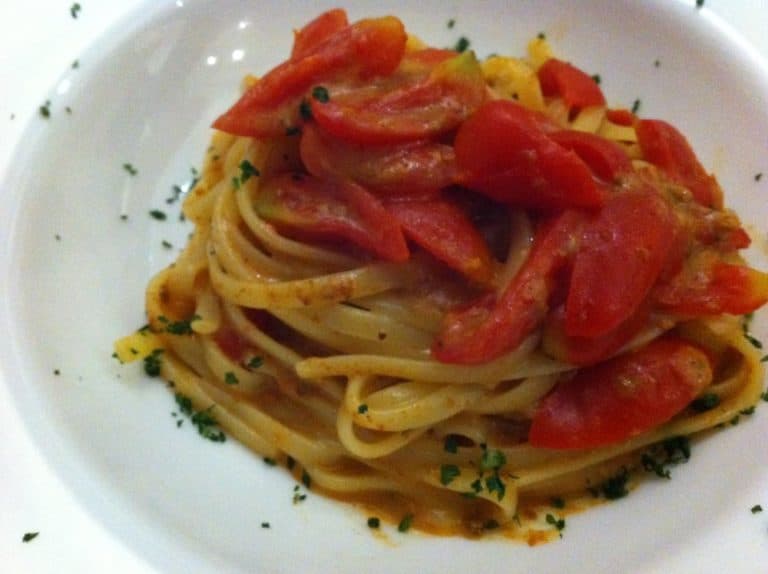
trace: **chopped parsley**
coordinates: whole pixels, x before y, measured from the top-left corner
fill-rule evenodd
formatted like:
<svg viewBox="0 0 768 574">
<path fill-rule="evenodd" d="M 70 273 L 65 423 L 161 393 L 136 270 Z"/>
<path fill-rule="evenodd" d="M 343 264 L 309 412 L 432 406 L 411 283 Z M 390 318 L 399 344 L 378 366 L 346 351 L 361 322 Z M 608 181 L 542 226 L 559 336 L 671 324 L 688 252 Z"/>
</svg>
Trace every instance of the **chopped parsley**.
<svg viewBox="0 0 768 574">
<path fill-rule="evenodd" d="M 405 533 L 411 528 L 414 517 L 412 513 L 407 513 L 401 520 L 398 525 L 398 532 Z"/>
<path fill-rule="evenodd" d="M 50 100 L 46 100 L 44 104 L 39 107 L 39 113 L 42 117 L 46 119 L 50 118 L 51 114 L 51 112 L 50 108 L 51 104 Z"/>
<path fill-rule="evenodd" d="M 721 401 L 719 395 L 712 393 L 707 393 L 693 400 L 690 405 L 692 409 L 698 412 L 703 412 L 708 411 L 718 406 Z"/>
<path fill-rule="evenodd" d="M 260 368 L 263 364 L 263 358 L 258 356 L 255 356 L 250 359 L 246 365 L 247 369 L 256 369 Z"/>
<path fill-rule="evenodd" d="M 553 508 L 562 509 L 564 508 L 566 504 L 564 499 L 563 498 L 558 496 L 559 497 L 554 497 L 549 501 Z"/>
<path fill-rule="evenodd" d="M 127 162 L 123 164 L 123 168 L 129 175 L 134 176 L 138 174 L 138 170 L 130 163 Z"/>
<path fill-rule="evenodd" d="M 764 402 L 768 402 L 768 391 L 765 391 L 761 394 L 761 398 Z"/>
<path fill-rule="evenodd" d="M 654 67 L 659 68 L 661 64 L 661 61 L 658 59 L 657 58 L 654 62 Z"/>
<path fill-rule="evenodd" d="M 82 8 L 80 4 L 78 3 L 73 3 L 70 8 L 70 14 L 73 19 L 77 19 Z"/>
<path fill-rule="evenodd" d="M 554 526 L 560 533 L 565 528 L 566 524 L 564 518 L 557 518 L 553 515 L 548 513 L 545 518 L 547 524 Z"/>
<path fill-rule="evenodd" d="M 756 406 L 754 405 L 751 406 L 746 408 L 739 411 L 740 415 L 750 416 L 754 414 Z"/>
<path fill-rule="evenodd" d="M 537 38 L 540 40 L 544 40 L 546 39 L 546 35 L 545 32 L 542 31 L 537 34 Z"/>
<path fill-rule="evenodd" d="M 294 469 L 295 464 L 295 460 L 292 456 L 288 455 L 286 458 L 286 467 L 290 470 Z"/>
<path fill-rule="evenodd" d="M 59 376 L 61 373 L 59 369 L 54 369 L 53 373 L 55 376 Z"/>
<path fill-rule="evenodd" d="M 640 109 L 641 105 L 641 100 L 639 99 L 635 99 L 632 106 L 631 110 L 633 114 L 637 114 Z"/>
<path fill-rule="evenodd" d="M 455 435 L 447 435 L 444 440 L 444 451 L 455 454 L 458 448 L 458 443 L 457 439 Z"/>
<path fill-rule="evenodd" d="M 629 477 L 629 473 L 626 468 L 622 468 L 616 475 L 610 478 L 600 485 L 598 491 L 600 493 L 608 500 L 615 500 L 625 497 L 628 493 L 627 484 Z"/>
<path fill-rule="evenodd" d="M 480 467 L 481 471 L 492 470 L 497 470 L 506 464 L 506 458 L 503 452 L 496 450 L 490 450 L 484 449 L 483 452 L 480 463 Z"/>
<path fill-rule="evenodd" d="M 262 522 L 261 525 L 261 527 L 265 529 L 269 529 L 270 527 L 270 523 L 268 522 Z"/>
<path fill-rule="evenodd" d="M 71 115 L 72 114 L 72 110 L 70 106 L 67 106 L 66 105 L 65 110 L 66 113 Z"/>
<path fill-rule="evenodd" d="M 754 179 L 757 183 L 758 182 L 762 179 L 764 173 L 760 172 L 756 174 L 755 173 Z"/>
<path fill-rule="evenodd" d="M 161 243 L 162 247 L 166 249 L 172 249 L 173 247 L 172 243 L 166 240 L 162 240 Z"/>
<path fill-rule="evenodd" d="M 456 21 L 453 18 L 448 20 L 446 25 L 448 29 L 452 29 L 455 25 Z"/>
<path fill-rule="evenodd" d="M 295 485 L 293 491 L 293 496 L 292 500 L 294 505 L 304 501 L 307 497 L 307 495 L 300 492 L 300 488 L 299 485 Z"/>
<path fill-rule="evenodd" d="M 167 215 L 164 211 L 156 209 L 154 209 L 149 211 L 149 215 L 154 219 L 160 221 L 164 221 L 167 219 Z"/>
<path fill-rule="evenodd" d="M 179 321 L 171 321 L 166 317 L 161 315 L 157 319 L 165 325 L 165 332 L 175 335 L 190 335 L 194 333 L 191 325 L 194 321 L 201 319 L 197 314 L 188 319 Z"/>
<path fill-rule="evenodd" d="M 358 406 L 357 412 L 360 414 L 364 414 L 368 412 L 368 405 L 363 403 Z"/>
<path fill-rule="evenodd" d="M 374 529 L 378 529 L 380 526 L 380 519 L 377 517 L 369 517 L 367 520 L 367 524 L 369 528 Z"/>
<path fill-rule="evenodd" d="M 161 357 L 164 351 L 163 349 L 155 349 L 143 359 L 144 370 L 147 375 L 151 377 L 156 377 L 160 375 L 161 367 Z"/>
<path fill-rule="evenodd" d="M 470 44 L 470 40 L 463 36 L 459 38 L 454 47 L 454 50 L 460 53 L 465 52 L 469 48 Z"/>
<path fill-rule="evenodd" d="M 80 68 L 79 67 L 79 60 L 74 60 L 71 65 L 71 68 L 74 69 Z"/>
<path fill-rule="evenodd" d="M 244 183 L 252 177 L 260 177 L 260 171 L 247 160 L 243 160 L 239 165 L 241 172 L 240 179 L 240 183 Z"/>
<path fill-rule="evenodd" d="M 188 416 L 193 424 L 197 427 L 198 433 L 203 437 L 214 442 L 225 442 L 226 437 L 222 431 L 218 428 L 218 424 L 211 412 L 215 405 L 213 405 L 202 411 L 194 411 L 191 399 L 179 393 L 175 393 L 175 400 L 182 414 Z"/>
<path fill-rule="evenodd" d="M 277 463 L 278 462 L 274 459 L 270 457 L 264 457 L 263 460 L 263 462 L 269 466 L 275 466 Z"/>
<path fill-rule="evenodd" d="M 443 464 L 440 468 L 440 480 L 441 484 L 445 486 L 449 484 L 456 478 L 460 475 L 460 470 L 458 466 L 453 464 Z"/>
<path fill-rule="evenodd" d="M 306 98 L 301 101 L 299 108 L 299 113 L 301 118 L 306 121 L 310 121 L 313 117 L 311 107 L 309 102 Z"/>
<path fill-rule="evenodd" d="M 239 384 L 239 381 L 235 374 L 235 373 L 230 371 L 225 374 L 224 381 L 227 385 L 235 385 Z"/>
<path fill-rule="evenodd" d="M 703 7 L 705 2 L 705 0 L 696 0 L 696 8 L 699 9 Z"/>
<path fill-rule="evenodd" d="M 763 511 L 762 506 L 758 504 L 759 505 L 756 505 L 751 508 L 751 512 L 752 514 L 756 514 L 761 512 Z"/>
<path fill-rule="evenodd" d="M 165 199 L 166 204 L 170 205 L 178 201 L 182 194 L 183 194 L 183 190 L 181 186 L 176 184 L 171 187 L 172 195 Z"/>
<path fill-rule="evenodd" d="M 301 480 L 304 485 L 307 489 L 311 489 L 311 477 L 305 468 L 302 472 Z"/>
<path fill-rule="evenodd" d="M 498 500 L 500 501 L 504 498 L 506 489 L 504 484 L 497 472 L 492 476 L 485 479 L 485 484 L 486 488 L 490 494 L 496 492 Z"/>
<path fill-rule="evenodd" d="M 601 76 L 598 74 L 594 74 L 592 77 L 593 80 L 596 84 L 600 85 L 601 83 Z"/>
<path fill-rule="evenodd" d="M 326 103 L 330 100 L 330 96 L 328 90 L 323 86 L 315 86 L 312 91 L 312 98 L 316 100 L 321 103 Z"/>
<path fill-rule="evenodd" d="M 493 530 L 497 529 L 501 526 L 500 525 L 497 520 L 493 519 L 487 519 L 483 524 L 483 529 L 486 530 Z"/>
<path fill-rule="evenodd" d="M 39 532 L 28 532 L 24 534 L 22 538 L 22 542 L 27 543 L 35 539 L 35 538 L 39 536 Z"/>
</svg>

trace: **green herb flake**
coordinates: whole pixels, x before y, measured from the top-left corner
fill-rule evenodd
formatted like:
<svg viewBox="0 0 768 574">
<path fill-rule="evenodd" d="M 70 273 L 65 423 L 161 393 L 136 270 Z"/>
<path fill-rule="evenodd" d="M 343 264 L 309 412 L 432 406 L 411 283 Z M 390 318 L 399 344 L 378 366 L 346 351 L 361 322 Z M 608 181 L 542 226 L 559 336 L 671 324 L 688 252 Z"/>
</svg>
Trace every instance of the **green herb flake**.
<svg viewBox="0 0 768 574">
<path fill-rule="evenodd" d="M 368 405 L 363 403 L 358 406 L 357 412 L 360 414 L 364 414 L 368 412 Z"/>
<path fill-rule="evenodd" d="M 278 463 L 277 462 L 274 458 L 268 457 L 264 457 L 263 460 L 264 463 L 269 466 L 274 466 Z"/>
<path fill-rule="evenodd" d="M 485 479 L 485 486 L 489 493 L 490 494 L 496 492 L 497 494 L 497 498 L 500 502 L 504 498 L 506 489 L 505 485 L 501 479 L 498 474 L 494 474 L 494 475 Z"/>
<path fill-rule="evenodd" d="M 480 463 L 480 471 L 497 470 L 506 465 L 506 458 L 503 452 L 499 450 L 489 450 L 485 449 L 483 452 Z"/>
<path fill-rule="evenodd" d="M 50 100 L 46 100 L 44 104 L 39 107 L 39 113 L 43 118 L 48 119 L 51 117 L 51 109 L 50 111 L 51 104 Z"/>
<path fill-rule="evenodd" d="M 286 466 L 290 471 L 294 468 L 296 460 L 291 456 L 289 454 L 286 459 Z"/>
<path fill-rule="evenodd" d="M 641 458 L 641 462 L 644 469 L 648 472 L 653 472 L 660 478 L 671 479 L 671 472 L 666 468 L 662 462 L 658 461 L 655 457 L 648 453 L 644 453 Z"/>
<path fill-rule="evenodd" d="M 697 9 L 701 9 L 704 5 L 705 4 L 705 0 L 696 0 L 696 7 Z"/>
<path fill-rule="evenodd" d="M 621 471 L 601 484 L 597 492 L 601 493 L 607 500 L 614 500 L 622 498 L 628 495 L 627 483 L 629 478 L 629 474 L 627 468 L 622 468 Z"/>
<path fill-rule="evenodd" d="M 562 532 L 566 525 L 565 520 L 561 518 L 557 518 L 553 515 L 548 513 L 545 518 L 547 524 L 554 526 L 558 532 Z"/>
<path fill-rule="evenodd" d="M 305 468 L 302 472 L 301 480 L 303 484 L 307 489 L 311 489 L 311 477 Z"/>
<path fill-rule="evenodd" d="M 762 512 L 763 510 L 762 506 L 758 504 L 759 505 L 755 505 L 750 509 L 752 514 L 756 514 Z"/>
<path fill-rule="evenodd" d="M 632 106 L 631 110 L 633 114 L 637 114 L 640 109 L 641 105 L 641 100 L 639 99 L 635 99 Z"/>
<path fill-rule="evenodd" d="M 33 540 L 39 536 L 39 532 L 28 532 L 23 535 L 22 540 L 23 543 L 28 543 Z"/>
<path fill-rule="evenodd" d="M 372 529 L 378 529 L 380 526 L 380 519 L 377 517 L 369 517 L 367 520 L 367 526 Z"/>
<path fill-rule="evenodd" d="M 458 441 L 456 435 L 447 435 L 444 440 L 444 449 L 446 452 L 454 454 L 457 453 L 458 445 Z"/>
<path fill-rule="evenodd" d="M 261 528 L 268 529 L 271 527 L 269 522 L 262 522 L 261 524 Z"/>
<path fill-rule="evenodd" d="M 759 182 L 762 178 L 764 173 L 760 172 L 756 174 L 755 173 L 754 180 L 755 182 Z"/>
<path fill-rule="evenodd" d="M 123 164 L 123 168 L 128 174 L 132 176 L 136 176 L 138 174 L 138 170 L 130 163 L 127 162 Z"/>
<path fill-rule="evenodd" d="M 562 497 L 553 497 L 550 501 L 551 506 L 557 509 L 564 509 L 566 504 L 565 501 Z"/>
<path fill-rule="evenodd" d="M 327 89 L 323 86 L 315 86 L 312 91 L 312 98 L 316 100 L 321 103 L 327 103 L 330 99 L 330 95 Z"/>
<path fill-rule="evenodd" d="M 483 524 L 483 529 L 486 530 L 493 530 L 497 529 L 501 526 L 500 525 L 497 520 L 493 519 L 487 519 Z"/>
<path fill-rule="evenodd" d="M 443 464 L 440 468 L 440 480 L 441 484 L 445 486 L 449 484 L 456 478 L 460 475 L 460 470 L 458 466 L 453 464 Z"/>
<path fill-rule="evenodd" d="M 56 376 L 60 376 L 61 373 L 59 369 L 54 369 L 53 374 Z"/>
<path fill-rule="evenodd" d="M 165 221 L 167 218 L 167 214 L 161 210 L 153 209 L 148 212 L 150 216 L 154 219 L 158 221 Z"/>
<path fill-rule="evenodd" d="M 235 374 L 235 373 L 230 371 L 230 372 L 225 373 L 224 382 L 228 385 L 235 385 L 239 384 L 239 381 Z"/>
<path fill-rule="evenodd" d="M 173 247 L 172 243 L 166 240 L 162 240 L 161 243 L 162 247 L 166 249 L 172 249 Z"/>
<path fill-rule="evenodd" d="M 302 100 L 299 106 L 299 114 L 301 118 L 305 121 L 310 121 L 313 117 L 310 102 L 306 99 L 302 99 Z"/>
<path fill-rule="evenodd" d="M 739 411 L 740 415 L 750 416 L 754 414 L 756 408 L 754 404 L 751 406 L 746 408 Z"/>
<path fill-rule="evenodd" d="M 448 20 L 446 25 L 448 29 L 453 29 L 455 25 L 456 21 L 456 20 L 452 18 Z"/>
<path fill-rule="evenodd" d="M 600 85 L 601 83 L 601 76 L 598 74 L 594 74 L 592 77 L 593 80 L 596 84 Z"/>
<path fill-rule="evenodd" d="M 80 4 L 78 3 L 73 3 L 70 7 L 70 14 L 73 19 L 77 19 L 82 8 Z"/>
<path fill-rule="evenodd" d="M 78 69 L 80 64 L 79 61 L 80 60 L 74 60 L 71 65 L 71 68 L 74 69 Z"/>
<path fill-rule="evenodd" d="M 233 189 L 238 190 L 240 189 L 241 183 L 239 178 L 237 177 L 232 177 L 231 181 Z"/>
<path fill-rule="evenodd" d="M 143 362 L 144 370 L 147 375 L 151 377 L 156 377 L 160 375 L 161 367 L 161 357 L 164 351 L 163 349 L 154 349 L 150 354 L 143 358 Z"/>
<path fill-rule="evenodd" d="M 200 316 L 195 314 L 188 319 L 177 321 L 171 321 L 162 315 L 158 317 L 158 320 L 164 324 L 165 328 L 165 332 L 175 335 L 192 335 L 194 332 L 192 328 L 192 322 L 200 319 Z"/>
<path fill-rule="evenodd" d="M 718 406 L 721 401 L 719 395 L 712 393 L 707 393 L 693 400 L 690 405 L 693 410 L 697 412 L 706 412 Z"/>
<path fill-rule="evenodd" d="M 537 38 L 540 40 L 544 40 L 546 39 L 546 35 L 545 32 L 542 31 L 537 34 Z"/>
<path fill-rule="evenodd" d="M 764 402 L 768 402 L 768 391 L 765 391 L 761 394 L 761 398 Z"/>
<path fill-rule="evenodd" d="M 239 166 L 241 171 L 240 180 L 241 183 L 245 183 L 247 181 L 252 177 L 260 177 L 260 171 L 247 160 L 243 160 Z"/>
<path fill-rule="evenodd" d="M 398 525 L 398 531 L 402 533 L 406 533 L 411 528 L 414 517 L 412 513 L 407 513 L 401 520 Z"/>
<path fill-rule="evenodd" d="M 194 413 L 191 418 L 191 422 L 196 426 L 200 435 L 201 436 L 213 442 L 225 442 L 226 437 L 222 431 L 218 428 L 218 424 L 211 412 L 215 405 L 211 405 L 208 409 Z"/>
<path fill-rule="evenodd" d="M 462 35 L 456 43 L 454 47 L 454 51 L 461 53 L 465 52 L 470 46 L 470 40 Z"/>
<path fill-rule="evenodd" d="M 259 356 L 254 356 L 246 363 L 246 367 L 249 369 L 256 369 L 260 368 L 263 364 L 263 358 Z"/>
</svg>

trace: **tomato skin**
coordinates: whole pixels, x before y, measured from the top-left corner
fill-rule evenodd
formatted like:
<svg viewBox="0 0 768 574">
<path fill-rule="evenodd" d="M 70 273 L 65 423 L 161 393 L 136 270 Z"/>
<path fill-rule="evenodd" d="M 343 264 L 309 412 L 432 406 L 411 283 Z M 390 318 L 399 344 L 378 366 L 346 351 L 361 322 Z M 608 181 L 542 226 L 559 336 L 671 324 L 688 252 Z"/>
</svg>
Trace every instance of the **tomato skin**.
<svg viewBox="0 0 768 574">
<path fill-rule="evenodd" d="M 381 18 L 361 20 L 336 32 L 301 58 L 290 59 L 274 68 L 248 89 L 236 103 L 213 123 L 214 128 L 235 135 L 253 137 L 271 137 L 283 135 L 288 127 L 294 126 L 299 122 L 298 105 L 303 95 L 314 85 L 342 72 L 349 74 L 356 74 L 363 78 L 390 74 L 396 69 L 403 57 L 407 37 L 402 23 L 396 18 L 390 16 Z"/>
<path fill-rule="evenodd" d="M 605 200 L 604 193 L 596 184 L 588 167 L 576 154 L 556 143 L 546 134 L 537 116 L 512 101 L 496 100 L 485 104 L 461 126 L 454 141 L 460 181 L 468 187 L 501 202 L 515 206 L 538 209 L 563 209 L 571 207 L 599 207 Z"/>
<path fill-rule="evenodd" d="M 686 137 L 673 126 L 664 120 L 638 120 L 635 127 L 641 149 L 646 160 L 660 168 L 675 182 L 688 188 L 697 202 L 708 207 L 719 207 L 722 202 L 721 192 L 715 178 L 706 172 L 696 156 Z"/>
<path fill-rule="evenodd" d="M 484 102 L 486 97 L 486 88 L 481 68 L 472 52 L 465 52 L 453 58 L 441 61 L 425 80 L 414 84 L 410 83 L 380 95 L 361 99 L 353 96 L 334 98 L 327 102 L 311 101 L 312 115 L 322 129 L 338 138 L 355 143 L 376 145 L 401 143 L 438 136 L 455 128 Z"/>
<path fill-rule="evenodd" d="M 604 360 L 614 355 L 637 335 L 648 322 L 649 314 L 649 305 L 644 304 L 626 320 L 610 331 L 600 336 L 589 338 L 568 335 L 565 328 L 565 307 L 562 305 L 549 312 L 545 321 L 542 339 L 542 348 L 546 354 L 556 359 L 572 364 L 582 366 L 594 364 Z"/>
<path fill-rule="evenodd" d="M 385 260 L 400 262 L 409 259 L 409 252 L 401 229 L 378 199 L 359 185 L 346 181 L 327 181 L 308 176 L 293 174 L 282 174 L 262 183 L 254 202 L 254 207 L 259 215 L 285 233 L 303 237 L 337 240 L 347 240 Z"/>
<path fill-rule="evenodd" d="M 563 147 L 573 151 L 589 166 L 594 175 L 609 183 L 613 183 L 622 175 L 632 171 L 632 163 L 626 151 L 617 143 L 594 134 L 572 130 L 563 130 L 549 134 L 550 138 Z"/>
<path fill-rule="evenodd" d="M 593 78 L 578 68 L 568 63 L 552 57 L 544 63 L 537 72 L 544 97 L 561 96 L 569 107 L 581 108 L 591 106 L 605 105 L 606 101 L 598 85 Z"/>
<path fill-rule="evenodd" d="M 606 118 L 612 123 L 623 126 L 633 126 L 635 122 L 636 118 L 635 114 L 626 109 L 608 109 L 606 112 Z"/>
<path fill-rule="evenodd" d="M 586 449 L 606 446 L 627 440 L 666 422 L 686 407 L 713 380 L 712 367 L 705 351 L 683 340 L 670 337 L 656 340 L 638 350 L 597 365 L 579 370 L 573 379 L 560 382 L 540 403 L 533 417 L 528 440 L 533 447 L 556 449 Z"/>
<path fill-rule="evenodd" d="M 669 282 L 656 290 L 655 297 L 657 304 L 663 309 L 674 314 L 691 317 L 714 315 L 725 313 L 740 315 L 752 312 L 768 302 L 768 274 L 759 271 L 743 265 L 737 265 L 723 262 L 718 255 L 705 253 L 687 264 L 686 268 Z"/>
<path fill-rule="evenodd" d="M 401 226 L 407 237 L 453 269 L 480 283 L 488 283 L 492 276 L 493 270 L 491 253 L 483 237 L 474 226 L 465 212 L 455 203 L 441 197 L 423 201 L 402 201 L 388 203 L 387 208 Z"/>
<path fill-rule="evenodd" d="M 677 243 L 678 230 L 675 215 L 664 199 L 650 187 L 615 193 L 587 227 L 582 248 L 576 255 L 566 305 L 565 331 L 569 336 L 593 338 L 605 335 L 630 317 L 644 300 L 668 262 L 668 256 L 673 245 Z"/>
<path fill-rule="evenodd" d="M 328 39 L 334 34 L 345 28 L 349 25 L 346 12 L 342 9 L 332 9 L 323 13 L 307 24 L 299 31 L 295 32 L 294 43 L 291 55 L 291 59 L 301 59 L 317 49 L 318 46 Z"/>
<path fill-rule="evenodd" d="M 528 335 L 540 324 L 548 309 L 548 299 L 555 286 L 555 275 L 568 262 L 577 246 L 585 215 L 573 210 L 568 210 L 544 223 L 537 232 L 531 252 L 521 269 L 499 297 L 487 296 L 467 308 L 447 313 L 431 351 L 433 357 L 444 363 L 473 364 L 485 363 L 517 348 Z"/>
<path fill-rule="evenodd" d="M 301 158 L 308 171 L 317 177 L 333 179 L 351 179 L 375 193 L 399 197 L 424 197 L 437 195 L 439 190 L 453 184 L 456 172 L 454 151 L 452 146 L 430 141 L 421 141 L 405 144 L 370 147 L 346 142 L 330 136 L 313 124 L 306 124 L 303 129 L 300 146 Z"/>
</svg>

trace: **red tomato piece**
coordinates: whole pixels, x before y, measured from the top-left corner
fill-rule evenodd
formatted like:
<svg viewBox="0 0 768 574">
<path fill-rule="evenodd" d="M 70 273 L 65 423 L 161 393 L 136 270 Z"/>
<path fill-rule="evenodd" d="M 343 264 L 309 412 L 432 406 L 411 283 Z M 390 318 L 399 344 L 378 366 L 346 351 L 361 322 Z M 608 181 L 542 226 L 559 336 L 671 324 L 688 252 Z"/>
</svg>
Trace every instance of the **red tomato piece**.
<svg viewBox="0 0 768 574">
<path fill-rule="evenodd" d="M 332 97 L 329 102 L 312 101 L 312 115 L 323 130 L 341 139 L 362 144 L 393 144 L 423 139 L 442 134 L 455 128 L 482 104 L 486 97 L 486 87 L 481 68 L 472 52 L 467 52 L 439 63 L 424 81 L 408 84 L 374 97 L 359 98 L 353 93 L 347 97 Z"/>
<path fill-rule="evenodd" d="M 685 316 L 699 316 L 716 315 L 724 313 L 739 315 L 752 312 L 768 302 L 768 274 L 743 265 L 738 265 L 722 262 L 717 254 L 705 252 L 687 263 L 683 270 L 668 283 L 657 290 L 655 298 L 658 304 L 666 311 Z"/>
<path fill-rule="evenodd" d="M 545 322 L 542 343 L 543 350 L 550 356 L 562 361 L 577 365 L 591 365 L 607 359 L 615 354 L 638 334 L 647 323 L 649 315 L 647 304 L 642 306 L 630 317 L 615 328 L 603 335 L 592 338 L 570 336 L 566 333 L 565 324 L 565 306 L 560 306 L 548 314 Z"/>
<path fill-rule="evenodd" d="M 549 296 L 553 292 L 556 273 L 569 261 L 578 244 L 584 217 L 580 212 L 568 210 L 541 226 L 536 235 L 532 250 L 522 268 L 499 297 L 486 297 L 465 309 L 447 313 L 431 351 L 436 360 L 448 363 L 475 364 L 487 362 L 517 348 L 528 335 L 538 326 L 546 314 Z"/>
<path fill-rule="evenodd" d="M 561 97 L 569 107 L 581 108 L 590 106 L 605 105 L 606 101 L 599 86 L 593 78 L 578 68 L 569 63 L 557 59 L 551 58 L 544 63 L 537 72 L 543 94 L 549 97 L 554 96 Z"/>
<path fill-rule="evenodd" d="M 410 256 L 401 228 L 377 198 L 360 186 L 352 182 L 328 181 L 298 174 L 281 174 L 262 184 L 254 203 L 257 213 L 283 232 L 300 237 L 308 237 L 332 240 L 347 240 L 385 260 L 394 261 L 406 261 Z"/>
<path fill-rule="evenodd" d="M 529 433 L 529 442 L 533 447 L 558 449 L 586 449 L 611 445 L 631 438 L 665 423 L 686 407 L 713 380 L 712 367 L 705 351 L 681 339 L 666 338 L 657 340 L 636 351 L 579 371 L 573 379 L 560 382 L 540 403 L 533 417 Z"/>
<path fill-rule="evenodd" d="M 424 201 L 404 201 L 388 203 L 387 208 L 401 226 L 407 237 L 453 269 L 480 283 L 487 283 L 491 278 L 493 271 L 491 253 L 483 237 L 472 223 L 466 213 L 456 204 L 445 198 L 436 198 Z"/>
<path fill-rule="evenodd" d="M 632 315 L 646 297 L 668 261 L 669 250 L 676 242 L 678 232 L 676 218 L 666 201 L 650 187 L 614 194 L 595 218 L 587 227 L 582 248 L 576 255 L 567 299 L 565 328 L 568 335 L 592 338 L 599 337 L 613 330 Z"/>
<path fill-rule="evenodd" d="M 669 123 L 661 120 L 639 120 L 636 125 L 636 130 L 638 141 L 645 159 L 660 168 L 675 182 L 688 188 L 697 202 L 708 207 L 720 205 L 722 200 L 720 188 L 715 178 L 706 172 L 696 156 L 685 136 Z"/>
<path fill-rule="evenodd" d="M 249 346 L 248 342 L 244 339 L 233 329 L 226 327 L 220 327 L 212 337 L 223 353 L 233 361 L 238 362 L 243 358 L 245 352 Z"/>
<path fill-rule="evenodd" d="M 298 123 L 298 104 L 302 97 L 311 87 L 340 73 L 357 74 L 362 78 L 391 74 L 398 66 L 403 56 L 407 37 L 402 23 L 395 16 L 382 18 L 361 20 L 336 32 L 303 57 L 289 60 L 274 68 L 253 85 L 232 107 L 214 122 L 213 128 L 237 135 L 253 137 L 269 137 L 283 135 L 286 129 Z"/>
<path fill-rule="evenodd" d="M 300 148 L 301 158 L 308 171 L 318 177 L 333 179 L 351 179 L 373 192 L 393 196 L 407 197 L 436 195 L 439 190 L 452 184 L 456 173 L 454 150 L 452 146 L 429 141 L 371 147 L 347 142 L 324 133 L 311 123 L 303 127 Z"/>
<path fill-rule="evenodd" d="M 460 181 L 466 186 L 501 202 L 521 207 L 545 209 L 562 209 L 570 207 L 599 207 L 604 201 L 604 194 L 596 184 L 588 167 L 575 153 L 556 143 L 544 131 L 538 116 L 512 101 L 498 100 L 486 103 L 460 127 L 456 138 L 455 147 Z"/>
<path fill-rule="evenodd" d="M 608 109 L 606 112 L 606 118 L 611 122 L 618 125 L 627 126 L 633 126 L 636 119 L 636 117 L 629 109 Z"/>
<path fill-rule="evenodd" d="M 613 183 L 622 175 L 632 171 L 632 163 L 626 151 L 617 143 L 594 134 L 572 130 L 563 130 L 549 134 L 550 138 L 563 147 L 573 151 L 589 166 L 594 175 L 609 183 Z"/>
<path fill-rule="evenodd" d="M 335 34 L 345 28 L 349 25 L 346 12 L 342 9 L 332 9 L 323 13 L 307 24 L 299 31 L 295 32 L 294 43 L 291 55 L 291 59 L 299 59 L 306 56 L 318 48 L 318 46 Z"/>
</svg>

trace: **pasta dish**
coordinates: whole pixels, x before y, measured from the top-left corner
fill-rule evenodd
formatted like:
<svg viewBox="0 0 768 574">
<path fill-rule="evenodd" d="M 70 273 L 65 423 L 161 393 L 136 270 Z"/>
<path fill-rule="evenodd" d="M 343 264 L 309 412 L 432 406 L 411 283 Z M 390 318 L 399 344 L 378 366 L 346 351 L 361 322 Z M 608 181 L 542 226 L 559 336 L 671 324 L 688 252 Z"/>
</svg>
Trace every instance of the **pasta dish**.
<svg viewBox="0 0 768 574">
<path fill-rule="evenodd" d="M 736 214 L 725 208 L 718 181 L 704 169 L 684 135 L 670 123 L 608 106 L 597 78 L 554 55 L 544 36 L 532 39 L 525 58 L 493 56 L 481 61 L 465 46 L 434 48 L 407 34 L 400 20 L 391 16 L 349 22 L 344 10 L 330 10 L 297 30 L 289 57 L 261 77 L 246 77 L 241 97 L 217 119 L 198 182 L 186 196 L 182 211 L 195 228 L 178 260 L 151 279 L 146 292 L 147 327 L 115 344 L 120 361 L 143 359 L 148 373 L 164 378 L 187 410 L 215 424 L 268 461 L 285 466 L 311 490 L 365 506 L 389 521 L 431 532 L 476 535 L 494 529 L 511 532 L 537 522 L 559 531 L 562 506 L 581 497 L 617 498 L 647 470 L 666 477 L 668 464 L 688 458 L 688 439 L 724 424 L 757 402 L 763 387 L 760 354 L 745 336 L 745 317 L 768 301 L 768 275 L 747 265 L 738 252 L 751 243 Z"/>
</svg>

